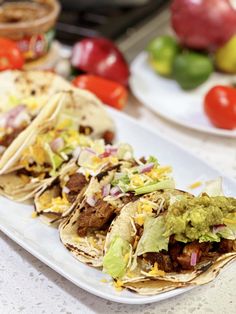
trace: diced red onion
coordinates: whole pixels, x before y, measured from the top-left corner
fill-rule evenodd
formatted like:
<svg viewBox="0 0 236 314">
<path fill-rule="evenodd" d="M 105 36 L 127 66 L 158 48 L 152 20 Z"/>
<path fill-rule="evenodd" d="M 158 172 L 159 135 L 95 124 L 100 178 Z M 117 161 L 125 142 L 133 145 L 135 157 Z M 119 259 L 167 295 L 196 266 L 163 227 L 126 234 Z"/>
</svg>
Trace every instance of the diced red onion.
<svg viewBox="0 0 236 314">
<path fill-rule="evenodd" d="M 111 188 L 110 193 L 111 196 L 117 196 L 122 192 L 118 186 L 114 186 L 116 187 Z"/>
<path fill-rule="evenodd" d="M 112 185 L 108 184 L 102 187 L 102 196 L 104 197 L 108 196 L 110 191 L 111 186 Z"/>
<path fill-rule="evenodd" d="M 110 146 L 106 146 L 106 147 L 105 151 L 110 152 L 112 154 L 117 153 L 118 149 L 117 147 Z"/>
<path fill-rule="evenodd" d="M 57 152 L 61 150 L 64 146 L 64 142 L 63 138 L 57 137 L 59 138 L 54 139 L 50 144 L 51 149 L 55 152 Z"/>
<path fill-rule="evenodd" d="M 72 154 L 75 159 L 76 157 L 76 160 L 79 156 L 81 151 L 81 149 L 79 146 L 75 148 Z"/>
<path fill-rule="evenodd" d="M 86 201 L 90 206 L 94 207 L 96 203 L 96 199 L 94 197 L 90 196 L 88 197 L 87 197 Z"/>
<path fill-rule="evenodd" d="M 110 156 L 110 153 L 105 151 L 105 152 L 99 155 L 100 158 L 105 158 Z"/>
<path fill-rule="evenodd" d="M 6 121 L 5 123 L 6 127 L 12 127 L 14 126 L 14 122 L 16 118 L 21 112 L 25 110 L 26 106 L 24 105 L 20 105 L 16 107 L 15 107 L 9 111 L 5 114 L 5 121 Z"/>
<path fill-rule="evenodd" d="M 110 157 L 108 156 L 113 155 L 117 153 L 118 149 L 118 148 L 110 146 L 106 146 L 105 150 L 106 151 L 98 156 L 101 158 Z"/>
<path fill-rule="evenodd" d="M 68 187 L 64 186 L 62 190 L 63 193 L 68 194 L 69 194 L 70 190 Z"/>
<path fill-rule="evenodd" d="M 12 123 L 12 127 L 15 127 L 16 128 L 22 125 L 24 121 L 25 122 L 30 123 L 30 119 L 31 121 L 29 114 L 25 111 L 24 110 L 22 111 L 17 115 Z"/>
<path fill-rule="evenodd" d="M 87 146 L 84 150 L 94 155 L 96 155 L 96 152 L 92 149 L 88 147 Z"/>
<path fill-rule="evenodd" d="M 212 232 L 215 234 L 220 231 L 222 231 L 225 227 L 227 225 L 223 224 L 218 224 L 220 225 L 214 225 L 212 229 Z"/>
<path fill-rule="evenodd" d="M 154 166 L 154 163 L 150 163 L 145 165 L 144 165 L 140 167 L 140 171 L 141 173 L 145 173 L 151 171 Z"/>
<path fill-rule="evenodd" d="M 191 255 L 190 265 L 193 266 L 195 266 L 197 262 L 197 253 L 195 252 L 194 251 Z"/>
</svg>

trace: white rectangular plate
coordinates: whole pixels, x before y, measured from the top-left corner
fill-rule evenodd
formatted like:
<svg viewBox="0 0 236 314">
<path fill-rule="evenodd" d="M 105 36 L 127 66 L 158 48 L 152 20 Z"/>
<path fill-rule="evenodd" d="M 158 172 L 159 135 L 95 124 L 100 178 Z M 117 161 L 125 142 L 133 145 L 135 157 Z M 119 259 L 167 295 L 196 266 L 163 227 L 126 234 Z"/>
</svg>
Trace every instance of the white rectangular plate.
<svg viewBox="0 0 236 314">
<path fill-rule="evenodd" d="M 92 268 L 79 262 L 71 256 L 69 252 L 64 248 L 59 239 L 58 231 L 45 225 L 38 219 L 32 219 L 31 215 L 33 207 L 29 205 L 22 205 L 1 197 L 0 200 L 0 229 L 12 239 L 28 251 L 50 267 L 75 284 L 91 293 L 106 299 L 117 302 L 131 304 L 144 304 L 158 301 L 175 296 L 188 290 L 189 289 L 178 289 L 155 296 L 141 296 L 124 290 L 118 293 L 111 285 L 111 283 L 103 283 L 101 280 L 108 277 L 100 271 Z M 114 119 L 117 127 L 118 141 L 127 142 L 133 145 L 136 156 L 146 156 L 152 154 L 158 157 L 161 164 L 166 165 L 172 165 L 174 170 L 174 175 L 178 188 L 185 189 L 191 183 L 197 179 L 208 180 L 215 178 L 221 174 L 204 162 L 180 148 L 159 134 L 142 127 L 134 120 L 121 113 L 112 110 L 108 110 Z M 228 178 L 224 178 L 224 190 L 227 195 L 233 195 L 233 191 L 236 191 L 236 183 L 232 180 Z"/>
</svg>

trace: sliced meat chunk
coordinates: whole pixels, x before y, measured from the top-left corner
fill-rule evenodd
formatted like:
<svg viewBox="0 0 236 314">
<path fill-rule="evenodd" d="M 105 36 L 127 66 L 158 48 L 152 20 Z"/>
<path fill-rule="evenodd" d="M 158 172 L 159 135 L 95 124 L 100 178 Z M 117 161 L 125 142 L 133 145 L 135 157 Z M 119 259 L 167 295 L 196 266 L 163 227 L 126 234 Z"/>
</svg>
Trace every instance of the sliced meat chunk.
<svg viewBox="0 0 236 314">
<path fill-rule="evenodd" d="M 236 240 L 234 240 L 222 239 L 220 243 L 219 242 L 219 247 L 218 251 L 221 253 L 227 253 L 231 252 L 236 251 Z"/>
<path fill-rule="evenodd" d="M 195 267 L 191 266 L 191 255 L 189 255 L 185 253 L 181 254 L 177 257 L 178 262 L 181 266 L 182 269 L 186 270 L 190 270 L 194 268 Z"/>
<path fill-rule="evenodd" d="M 182 253 L 183 245 L 180 244 L 182 243 L 177 242 L 173 244 L 170 244 L 168 250 L 168 251 L 172 260 L 172 261 L 177 262 L 177 257 Z"/>
<path fill-rule="evenodd" d="M 87 182 L 87 181 L 84 175 L 80 173 L 75 173 L 70 176 L 68 182 L 67 181 L 66 186 L 69 190 L 69 193 L 67 194 L 67 198 L 70 203 L 73 203 L 82 189 L 86 186 Z"/>
<path fill-rule="evenodd" d="M 123 204 L 124 202 L 124 205 L 130 202 L 132 202 L 136 201 L 139 197 L 137 196 L 133 193 L 130 193 L 126 195 L 121 198 L 122 202 Z"/>
<path fill-rule="evenodd" d="M 93 229 L 101 230 L 113 219 L 114 215 L 115 208 L 101 199 L 99 199 L 94 207 L 90 206 L 91 205 L 86 204 L 81 213 L 79 217 L 78 223 L 78 227 L 77 232 L 79 236 L 86 236 L 87 232 Z"/>
<path fill-rule="evenodd" d="M 10 145 L 14 140 L 26 127 L 27 126 L 22 126 L 17 128 L 16 128 L 12 130 L 12 132 L 5 134 L 0 140 L 0 145 L 6 147 L 10 146 Z"/>
<path fill-rule="evenodd" d="M 152 264 L 153 266 L 156 262 L 158 264 L 158 268 L 161 270 L 166 271 L 164 272 L 169 272 L 173 271 L 173 265 L 170 257 L 168 254 L 160 253 L 145 253 L 144 258 L 146 260 Z"/>
<path fill-rule="evenodd" d="M 112 144 L 113 141 L 115 136 L 115 133 L 111 131 L 108 130 L 104 132 L 103 136 L 102 136 L 106 144 Z"/>
</svg>

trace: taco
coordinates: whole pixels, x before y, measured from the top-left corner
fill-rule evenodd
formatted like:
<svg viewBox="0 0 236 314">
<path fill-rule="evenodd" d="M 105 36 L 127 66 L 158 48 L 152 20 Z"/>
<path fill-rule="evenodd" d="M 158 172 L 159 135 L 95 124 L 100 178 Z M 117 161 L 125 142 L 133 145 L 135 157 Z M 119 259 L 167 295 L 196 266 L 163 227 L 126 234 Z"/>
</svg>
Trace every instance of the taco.
<svg viewBox="0 0 236 314">
<path fill-rule="evenodd" d="M 53 94 L 62 91 L 74 91 L 71 95 L 71 100 L 69 100 L 68 109 L 74 110 L 72 104 L 75 103 L 78 109 L 81 108 L 81 113 L 78 118 L 80 123 L 80 127 L 81 131 L 93 133 L 95 135 L 112 137 L 112 134 L 108 133 L 114 131 L 111 120 L 107 123 L 109 119 L 101 105 L 99 100 L 89 92 L 75 88 L 70 83 L 54 73 L 39 71 L 30 71 L 26 72 L 20 71 L 5 71 L 0 74 L 0 157 L 4 153 L 18 135 L 29 126 L 32 121 L 34 120 Z M 94 121 L 97 114 L 98 122 L 100 118 L 104 117 L 105 121 L 105 128 Z"/>
<path fill-rule="evenodd" d="M 131 160 L 121 161 L 110 168 L 104 170 L 91 179 L 91 181 L 87 188 L 81 201 L 73 210 L 70 216 L 60 226 L 60 236 L 63 243 L 71 253 L 81 261 L 96 267 L 102 267 L 103 252 L 106 235 L 113 220 L 120 212 L 123 206 L 138 199 L 141 194 L 149 190 L 174 186 L 174 181 L 166 176 L 170 169 L 166 167 L 161 167 L 156 159 L 151 157 L 147 159 L 137 160 Z"/>
<path fill-rule="evenodd" d="M 50 185 L 45 184 L 45 186 L 36 195 L 34 199 L 35 209 L 37 215 L 43 216 L 48 223 L 58 222 L 59 218 L 66 216 L 71 207 L 73 207 L 74 202 L 79 202 L 92 177 L 94 177 L 100 173 L 105 169 L 110 169 L 121 161 L 127 160 L 131 160 L 133 157 L 132 147 L 127 144 L 121 144 L 117 146 L 106 145 L 103 140 L 95 140 L 91 142 L 90 147 L 76 147 L 78 157 L 74 159 L 63 167 L 60 171 L 59 175 L 55 179 Z"/>
<path fill-rule="evenodd" d="M 93 141 L 90 137 L 80 132 L 81 124 L 84 120 L 91 133 L 90 136 L 97 137 L 103 136 L 105 131 L 113 132 L 113 123 L 104 110 L 92 95 L 90 98 L 82 97 L 79 90 L 58 93 L 51 97 L 49 102 L 45 105 L 31 125 L 20 134 L 4 154 L 0 160 L 0 185 L 1 193 L 6 196 L 15 200 L 22 201 L 28 199 L 46 183 L 50 183 L 58 174 L 63 164 L 69 161 L 78 148 L 84 146 L 89 147 Z M 101 125 L 98 121 L 102 121 Z"/>
<path fill-rule="evenodd" d="M 215 278 L 221 268 L 236 258 L 236 199 L 230 197 L 220 196 L 211 197 L 205 193 L 197 197 L 177 190 L 166 190 L 156 192 L 143 196 L 138 200 L 125 206 L 118 217 L 113 221 L 110 232 L 107 234 L 103 264 L 104 271 L 110 274 L 113 278 L 121 280 L 126 285 L 136 282 L 140 282 L 146 279 L 153 280 L 158 280 L 176 283 L 182 283 L 190 285 L 207 283 Z M 148 281 L 144 284 L 148 288 Z"/>
</svg>

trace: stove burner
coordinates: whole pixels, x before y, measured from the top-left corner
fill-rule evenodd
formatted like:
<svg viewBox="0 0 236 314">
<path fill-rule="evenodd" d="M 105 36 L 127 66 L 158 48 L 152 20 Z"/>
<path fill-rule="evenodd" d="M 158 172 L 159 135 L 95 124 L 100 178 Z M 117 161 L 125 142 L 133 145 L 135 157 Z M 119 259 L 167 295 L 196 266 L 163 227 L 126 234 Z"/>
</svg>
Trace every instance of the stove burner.
<svg viewBox="0 0 236 314">
<path fill-rule="evenodd" d="M 72 44 L 76 41 L 84 37 L 90 37 L 103 36 L 114 40 L 125 33 L 128 29 L 133 27 L 146 18 L 157 12 L 160 7 L 167 1 L 165 0 L 150 0 L 147 4 L 133 7 L 98 7 L 87 10 L 79 11 L 65 10 L 63 9 L 56 27 L 57 33 L 57 38 L 62 42 L 66 44 Z"/>
</svg>

